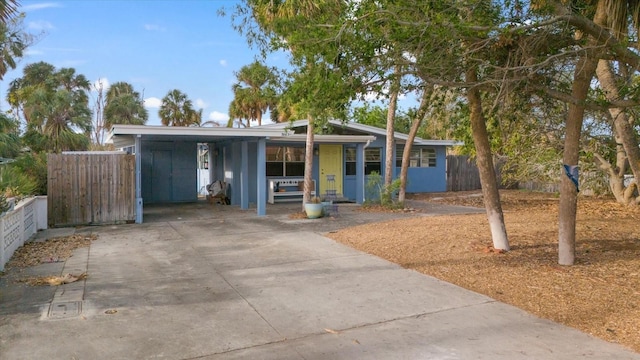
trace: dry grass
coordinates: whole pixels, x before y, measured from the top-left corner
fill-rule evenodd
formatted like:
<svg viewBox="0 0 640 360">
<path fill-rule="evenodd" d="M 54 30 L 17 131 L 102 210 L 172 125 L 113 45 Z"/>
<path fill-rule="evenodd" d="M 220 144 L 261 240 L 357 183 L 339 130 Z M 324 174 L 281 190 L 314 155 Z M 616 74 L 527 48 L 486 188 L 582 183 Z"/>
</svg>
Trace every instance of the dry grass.
<svg viewBox="0 0 640 360">
<path fill-rule="evenodd" d="M 640 353 L 640 209 L 619 205 L 608 199 L 580 198 L 577 223 L 577 262 L 575 266 L 565 267 L 557 265 L 557 216 L 558 198 L 551 194 L 514 191 L 501 192 L 507 229 L 512 250 L 504 254 L 492 251 L 490 235 L 485 215 L 468 215 L 423 217 L 387 222 L 384 227 L 379 224 L 364 225 L 343 230 L 327 235 L 340 242 L 399 264 L 516 306 L 536 315 L 576 328 L 611 342 L 619 343 Z M 482 198 L 476 194 L 462 193 L 420 195 L 422 200 L 452 204 L 482 206 Z"/>
<path fill-rule="evenodd" d="M 55 238 L 40 242 L 30 242 L 26 243 L 21 247 L 17 249 L 10 260 L 6 265 L 6 269 L 15 268 L 22 268 L 34 266 L 44 263 L 51 262 L 59 262 L 64 261 L 70 257 L 75 249 L 82 247 L 88 247 L 92 241 L 96 239 L 97 235 L 81 235 L 77 234 L 71 236 Z"/>
</svg>

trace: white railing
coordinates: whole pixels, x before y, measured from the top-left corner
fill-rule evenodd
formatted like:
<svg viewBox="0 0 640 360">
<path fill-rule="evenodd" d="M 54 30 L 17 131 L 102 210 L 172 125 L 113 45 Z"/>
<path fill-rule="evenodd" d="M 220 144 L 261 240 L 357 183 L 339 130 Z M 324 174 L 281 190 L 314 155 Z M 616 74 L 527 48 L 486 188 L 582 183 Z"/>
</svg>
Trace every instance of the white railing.
<svg viewBox="0 0 640 360">
<path fill-rule="evenodd" d="M 46 196 L 40 196 L 23 200 L 17 203 L 13 210 L 7 212 L 0 216 L 0 271 L 4 269 L 5 264 L 9 261 L 14 252 L 36 233 L 39 230 L 47 228 L 47 200 Z"/>
</svg>

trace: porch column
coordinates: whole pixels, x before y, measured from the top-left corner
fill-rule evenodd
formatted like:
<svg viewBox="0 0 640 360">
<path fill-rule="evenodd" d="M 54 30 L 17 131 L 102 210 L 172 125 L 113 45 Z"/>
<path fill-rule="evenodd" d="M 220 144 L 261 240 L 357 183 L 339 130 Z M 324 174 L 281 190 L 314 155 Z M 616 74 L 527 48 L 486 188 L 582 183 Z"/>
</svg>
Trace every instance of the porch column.
<svg viewBox="0 0 640 360">
<path fill-rule="evenodd" d="M 136 216 L 135 223 L 141 224 L 143 221 L 143 200 L 141 196 L 141 159 L 142 155 L 141 150 L 141 135 L 137 135 L 135 138 L 135 185 L 136 207 Z"/>
<path fill-rule="evenodd" d="M 356 149 L 356 203 L 363 204 L 365 199 L 365 193 L 364 158 L 364 144 L 358 142 Z"/>
<path fill-rule="evenodd" d="M 266 171 L 266 139 L 263 138 L 258 140 L 257 149 L 257 208 L 257 216 L 266 216 L 266 200 L 267 196 L 266 192 L 267 188 Z"/>
<path fill-rule="evenodd" d="M 216 165 L 216 160 L 214 155 L 215 149 L 214 144 L 212 143 L 207 143 L 208 151 L 208 166 L 209 180 L 209 184 L 206 184 L 207 186 L 212 183 L 213 183 L 214 179 L 216 179 L 215 170 L 217 163 Z"/>
<path fill-rule="evenodd" d="M 241 141 L 241 159 L 240 182 L 240 200 L 241 209 L 249 209 L 249 182 L 248 149 L 248 141 Z"/>
</svg>

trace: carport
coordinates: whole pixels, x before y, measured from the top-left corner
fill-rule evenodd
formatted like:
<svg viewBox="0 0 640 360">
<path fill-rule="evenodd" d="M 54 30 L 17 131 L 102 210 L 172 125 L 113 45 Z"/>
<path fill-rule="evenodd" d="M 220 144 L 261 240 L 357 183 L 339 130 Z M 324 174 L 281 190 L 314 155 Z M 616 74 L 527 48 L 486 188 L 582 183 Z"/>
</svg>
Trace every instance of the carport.
<svg viewBox="0 0 640 360">
<path fill-rule="evenodd" d="M 237 128 L 215 127 L 211 128 L 122 125 L 112 125 L 107 141 L 135 155 L 135 163 L 136 223 L 142 223 L 143 204 L 197 202 L 197 144 L 202 143 L 207 144 L 210 180 L 223 180 L 230 185 L 231 205 L 239 205 L 241 209 L 249 209 L 250 203 L 255 203 L 258 216 L 266 215 L 267 187 L 266 164 L 266 143 L 289 144 L 304 144 L 305 136 L 301 134 L 290 134 L 286 130 L 263 127 L 257 128 Z M 375 138 L 370 136 L 315 135 L 315 143 L 346 143 L 357 144 L 357 172 L 359 195 L 355 201 L 362 204 L 364 191 L 364 146 Z"/>
</svg>

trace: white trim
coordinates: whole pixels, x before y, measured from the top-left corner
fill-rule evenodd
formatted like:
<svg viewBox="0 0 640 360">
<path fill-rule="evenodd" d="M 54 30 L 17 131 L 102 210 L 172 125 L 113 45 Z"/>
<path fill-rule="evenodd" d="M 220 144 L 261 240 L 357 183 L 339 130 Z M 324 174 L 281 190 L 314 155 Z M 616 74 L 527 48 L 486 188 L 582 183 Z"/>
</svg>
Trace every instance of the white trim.
<svg viewBox="0 0 640 360">
<path fill-rule="evenodd" d="M 349 129 L 380 136 L 386 136 L 386 129 L 384 129 L 368 125 L 351 122 L 341 122 L 343 121 L 333 119 L 328 121 L 330 124 L 337 127 L 343 127 Z M 414 145 L 427 146 L 456 146 L 463 145 L 463 143 L 455 140 L 429 140 L 416 137 L 414 140 Z M 280 123 L 268 124 L 256 128 L 274 129 L 275 128 L 280 129 L 295 128 L 305 126 L 308 124 L 308 120 L 296 120 L 296 121 Z M 400 132 L 394 132 L 394 137 L 400 144 L 404 144 L 408 138 L 408 135 Z M 341 135 L 344 136 L 356 136 L 354 135 Z"/>
<path fill-rule="evenodd" d="M 256 137 L 275 136 L 282 135 L 282 131 L 278 129 L 246 128 L 210 127 L 193 127 L 161 126 L 137 125 L 127 125 L 115 124 L 110 130 L 108 140 L 114 136 L 121 135 L 164 135 L 187 136 L 222 136 L 233 137 L 237 136 L 248 137 Z"/>
<path fill-rule="evenodd" d="M 314 143 L 365 143 L 376 140 L 375 136 L 367 135 L 314 135 Z M 306 134 L 293 134 L 285 136 L 273 137 L 269 138 L 269 142 L 306 142 Z"/>
</svg>

